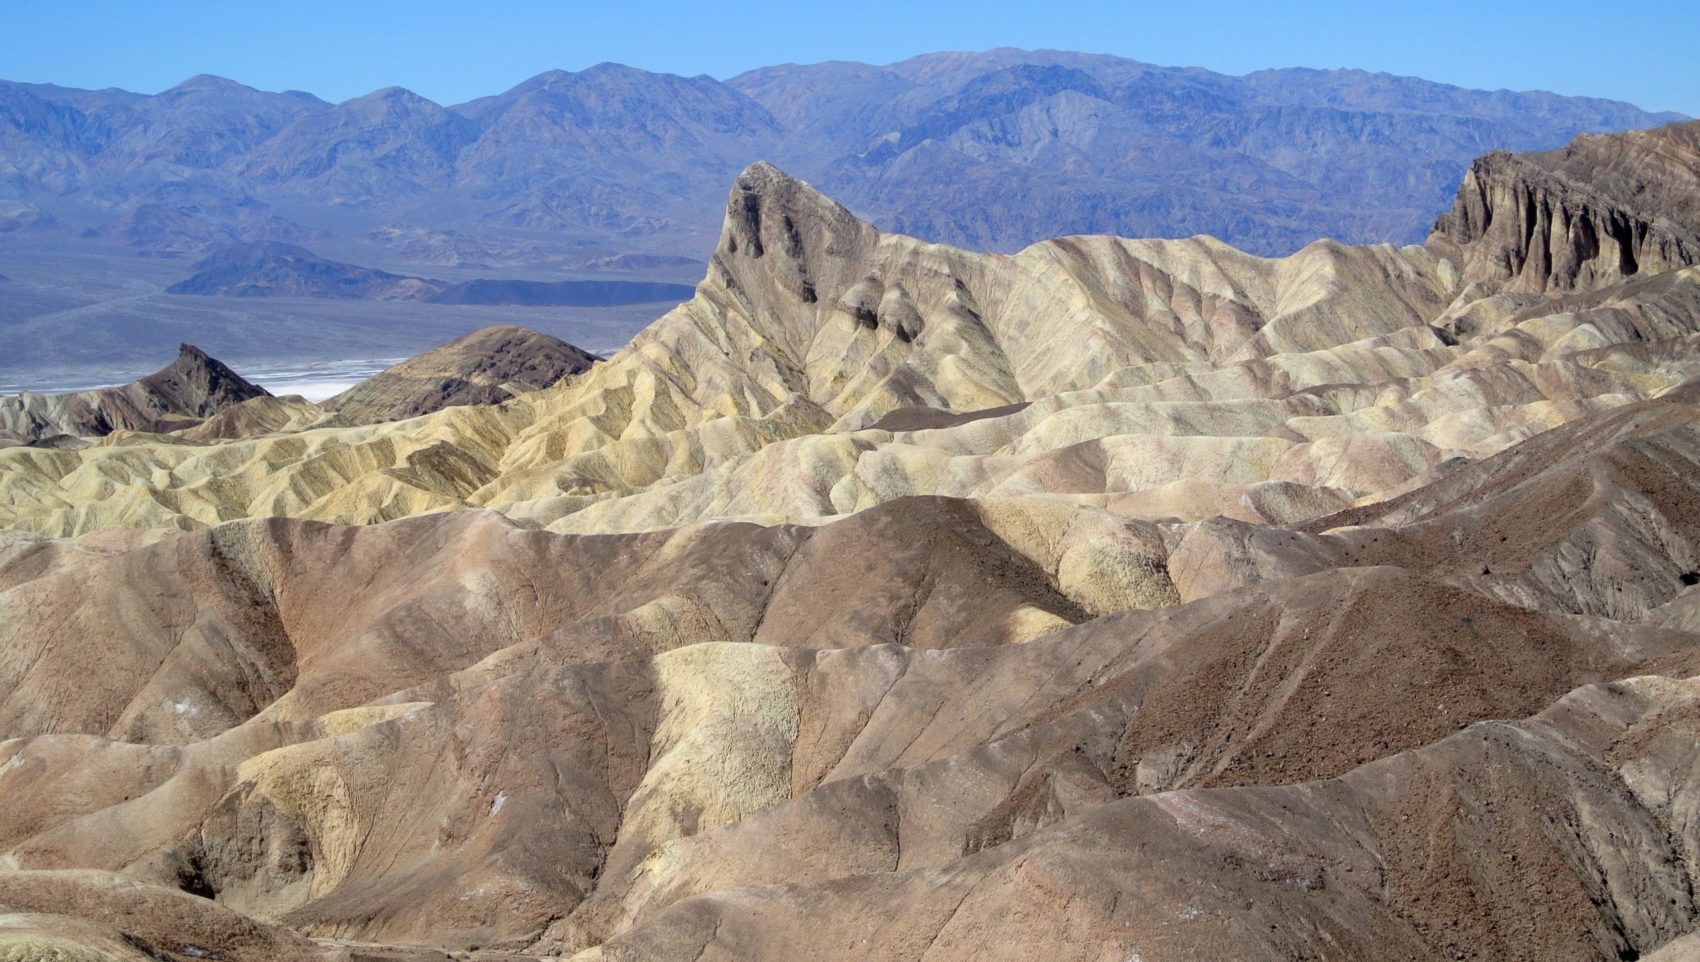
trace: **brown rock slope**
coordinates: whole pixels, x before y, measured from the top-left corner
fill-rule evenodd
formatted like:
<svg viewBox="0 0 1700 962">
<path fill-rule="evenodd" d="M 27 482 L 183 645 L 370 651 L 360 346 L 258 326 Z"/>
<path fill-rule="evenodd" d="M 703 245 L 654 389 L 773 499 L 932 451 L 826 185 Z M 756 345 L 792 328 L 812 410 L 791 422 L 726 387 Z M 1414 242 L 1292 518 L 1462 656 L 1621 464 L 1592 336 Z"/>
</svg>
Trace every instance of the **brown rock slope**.
<svg viewBox="0 0 1700 962">
<path fill-rule="evenodd" d="M 1437 220 L 1430 246 L 1446 252 L 1461 250 L 1465 279 L 1534 292 L 1598 287 L 1641 273 L 1661 273 L 1700 261 L 1700 200 L 1692 187 L 1700 177 L 1700 121 L 1611 136 L 1583 135 L 1562 150 L 1541 154 L 1492 154 L 1477 160 L 1466 175 L 1454 210 Z"/>
<path fill-rule="evenodd" d="M 1471 275 L 1504 250 L 1492 232 L 1430 250 L 1315 246 L 1282 261 L 1256 260 L 1213 243 L 1072 238 L 993 258 L 883 235 L 765 165 L 739 178 L 720 248 L 697 296 L 580 378 L 491 407 L 459 407 L 388 425 L 314 425 L 288 408 L 247 402 L 173 439 L 127 432 L 78 451 L 12 449 L 0 463 L 0 959 L 546 959 L 1610 960 L 1685 957 L 1700 936 L 1700 506 L 1700 268 L 1637 253 L 1634 272 L 1600 262 L 1551 284 Z M 1602 218 L 1681 215 L 1683 129 L 1579 143 L 1554 166 Z M 1490 189 L 1496 224 L 1523 208 Z"/>
<path fill-rule="evenodd" d="M 0 441 L 35 442 L 60 436 L 97 437 L 121 430 L 160 432 L 189 427 L 232 406 L 254 398 L 270 397 L 267 391 L 248 382 L 220 362 L 191 345 L 182 344 L 178 359 L 166 368 L 122 387 L 97 389 L 62 395 L 42 395 L 28 392 L 12 397 L 0 397 Z"/>
<path fill-rule="evenodd" d="M 432 349 L 388 369 L 322 403 L 357 424 L 402 420 L 453 406 L 496 404 L 522 393 L 544 389 L 569 376 L 586 372 L 597 358 L 554 337 L 512 326 L 488 327 Z"/>
<path fill-rule="evenodd" d="M 1674 938 L 1699 909 L 1644 892 L 1683 892 L 1682 832 L 1657 800 L 1671 772 L 1624 755 L 1624 776 L 1600 774 L 1613 756 L 1593 742 L 1545 747 L 1507 726 L 1445 738 L 1477 720 L 1531 716 L 1576 686 L 1696 665 L 1696 636 L 1652 624 L 1517 608 L 1457 584 L 1445 568 L 1339 567 L 1209 595 L 1188 605 L 1095 617 L 993 528 L 1020 529 L 1014 507 L 913 499 L 817 529 L 711 525 L 669 534 L 579 537 L 518 530 L 488 515 L 442 515 L 368 528 L 253 521 L 136 545 L 135 537 L 7 548 L 4 595 L 9 653 L 6 745 L 0 792 L 42 802 L 8 809 L 0 839 L 15 868 L 117 871 L 321 938 L 558 951 L 602 943 L 610 957 L 688 957 L 720 938 L 728 956 L 786 957 L 805 927 L 834 953 L 906 958 L 911 950 L 1093 953 L 1110 937 L 1152 958 L 1189 958 L 1213 946 L 1233 956 L 1387 958 L 1459 944 L 1512 945 L 1450 925 L 1540 934 L 1548 957 L 1585 958 Z M 1509 825 L 1560 813 L 1482 880 L 1470 833 L 1510 832 Z M 1000 926 L 949 924 L 953 905 L 982 877 L 997 900 Z M 1682 556 L 1698 544 L 1691 528 L 1667 527 L 1656 541 Z M 1344 777 L 1345 782 L 1288 798 L 1268 786 Z M 1055 844 L 1030 891 L 1021 856 Z M 1217 922 L 1168 934 L 1148 913 Z M 1158 544 L 1134 538 L 1153 577 L 1165 569 Z M 1681 713 L 1689 695 L 1636 708 Z"/>
</svg>

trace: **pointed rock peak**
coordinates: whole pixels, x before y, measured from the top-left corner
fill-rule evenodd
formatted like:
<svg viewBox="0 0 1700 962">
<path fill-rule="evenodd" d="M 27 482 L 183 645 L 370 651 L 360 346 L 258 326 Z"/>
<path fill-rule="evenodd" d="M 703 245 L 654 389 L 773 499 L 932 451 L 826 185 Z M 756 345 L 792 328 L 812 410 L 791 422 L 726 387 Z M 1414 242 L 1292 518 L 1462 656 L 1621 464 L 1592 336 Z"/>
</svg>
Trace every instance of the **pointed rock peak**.
<svg viewBox="0 0 1700 962">
<path fill-rule="evenodd" d="M 227 366 L 194 345 L 182 342 L 179 346 L 179 357 L 163 373 L 174 371 L 180 373 L 204 372 L 215 377 L 226 377 L 247 384 Z"/>
<path fill-rule="evenodd" d="M 419 111 L 437 112 L 444 110 L 440 105 L 412 91 L 400 86 L 389 86 L 346 101 L 339 106 L 358 110 Z"/>
<path fill-rule="evenodd" d="M 746 168 L 735 181 L 729 196 L 722 233 L 704 284 L 720 287 L 749 302 L 795 317 L 797 308 L 824 302 L 833 303 L 846 284 L 845 275 L 877 246 L 881 233 L 808 184 L 787 175 L 763 161 Z"/>
<path fill-rule="evenodd" d="M 789 183 L 804 183 L 790 176 L 768 161 L 764 160 L 759 160 L 747 166 L 739 175 L 736 182 L 740 187 L 746 184 L 791 182 Z"/>
<path fill-rule="evenodd" d="M 719 252 L 759 258 L 776 249 L 792 259 L 802 259 L 806 249 L 817 249 L 824 235 L 877 235 L 877 231 L 811 185 L 786 174 L 767 161 L 757 161 L 739 174 L 729 195 Z"/>
<path fill-rule="evenodd" d="M 182 410 L 204 417 L 225 406 L 255 397 L 270 396 L 268 391 L 244 379 L 228 366 L 192 344 L 180 343 L 179 357 L 169 366 L 139 382 L 155 395 L 170 398 Z"/>
</svg>

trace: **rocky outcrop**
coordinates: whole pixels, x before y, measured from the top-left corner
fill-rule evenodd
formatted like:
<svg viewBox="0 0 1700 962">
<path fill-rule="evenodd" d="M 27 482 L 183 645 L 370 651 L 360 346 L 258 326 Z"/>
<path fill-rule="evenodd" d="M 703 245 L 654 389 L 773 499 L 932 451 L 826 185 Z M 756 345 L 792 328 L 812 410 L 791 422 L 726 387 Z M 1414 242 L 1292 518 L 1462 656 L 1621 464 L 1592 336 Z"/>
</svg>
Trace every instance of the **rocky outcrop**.
<svg viewBox="0 0 1700 962">
<path fill-rule="evenodd" d="M 586 372 L 598 359 L 570 344 L 537 332 L 511 326 L 490 326 L 395 365 L 324 402 L 322 406 L 340 414 L 355 424 L 402 420 L 454 406 L 496 404 L 523 393 L 545 389 L 568 377 Z"/>
<path fill-rule="evenodd" d="M 1461 262 L 1466 280 L 1521 293 L 1599 288 L 1634 276 L 1676 270 L 1700 262 L 1700 121 L 1620 135 L 1581 137 L 1562 150 L 1544 154 L 1491 154 L 1476 161 L 1465 176 L 1454 209 L 1437 220 L 1429 245 Z"/>
<path fill-rule="evenodd" d="M 56 436 L 95 437 L 121 430 L 160 432 L 187 428 L 246 400 L 269 396 L 265 390 L 244 380 L 231 369 L 192 345 L 182 344 L 178 359 L 166 368 L 124 386 L 57 395 L 41 395 L 29 392 L 0 399 L 0 438 L 23 442 L 47 440 Z"/>
</svg>

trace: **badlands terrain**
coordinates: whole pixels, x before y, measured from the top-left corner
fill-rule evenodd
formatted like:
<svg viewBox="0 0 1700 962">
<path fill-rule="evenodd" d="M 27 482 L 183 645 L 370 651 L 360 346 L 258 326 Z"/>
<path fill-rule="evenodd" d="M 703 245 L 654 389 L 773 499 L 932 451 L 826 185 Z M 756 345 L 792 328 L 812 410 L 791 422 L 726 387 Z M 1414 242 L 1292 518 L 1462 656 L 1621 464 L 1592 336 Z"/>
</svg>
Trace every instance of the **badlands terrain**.
<svg viewBox="0 0 1700 962">
<path fill-rule="evenodd" d="M 1532 92 L 1469 90 L 1414 78 L 1347 70 L 1266 70 L 1241 77 L 1062 50 L 927 54 L 887 66 L 842 62 L 773 65 L 717 81 L 605 63 L 576 72 L 552 70 L 461 104 L 440 104 L 396 86 L 331 104 L 303 91 L 265 91 L 204 74 L 157 93 L 0 81 L 0 384 L 117 383 L 154 368 L 183 339 L 244 370 L 310 362 L 402 357 L 489 323 L 526 326 L 606 354 L 689 294 L 717 237 L 727 186 L 750 161 L 761 157 L 820 187 L 884 230 L 1005 253 L 1055 235 L 1089 233 L 1172 238 L 1207 232 L 1254 254 L 1287 254 L 1322 236 L 1355 243 L 1421 241 L 1472 159 L 1491 150 L 1551 150 L 1584 132 L 1628 131 L 1688 119 L 1607 100 Z"/>
<path fill-rule="evenodd" d="M 1677 960 L 1700 946 L 1700 122 L 1478 159 L 1425 245 L 1352 247 L 1325 240 L 1270 260 L 1213 241 L 1063 237 L 1008 254 L 979 254 L 879 231 L 805 183 L 762 163 L 735 178 L 718 244 L 694 295 L 605 361 L 506 328 L 412 360 L 324 405 L 268 396 L 192 347 L 152 381 L 78 400 L 22 399 L 0 428 L 0 756 L 0 960 L 223 960 L 1237 959 Z"/>
</svg>

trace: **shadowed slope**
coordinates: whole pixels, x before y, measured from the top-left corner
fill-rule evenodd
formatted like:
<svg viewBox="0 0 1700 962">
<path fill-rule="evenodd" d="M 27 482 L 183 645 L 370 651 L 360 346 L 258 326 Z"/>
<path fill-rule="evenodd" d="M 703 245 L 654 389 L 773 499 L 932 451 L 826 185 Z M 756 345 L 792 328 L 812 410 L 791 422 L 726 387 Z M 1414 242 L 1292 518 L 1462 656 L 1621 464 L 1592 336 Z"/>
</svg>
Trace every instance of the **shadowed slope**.
<svg viewBox="0 0 1700 962">
<path fill-rule="evenodd" d="M 517 327 L 499 326 L 481 329 L 398 364 L 325 401 L 323 405 L 357 423 L 403 420 L 452 406 L 500 403 L 518 394 L 548 388 L 565 377 L 586 372 L 597 358 L 565 342 Z"/>
<path fill-rule="evenodd" d="M 62 395 L 25 394 L 0 399 L 0 442 L 9 438 L 30 441 L 64 435 L 81 437 L 105 435 L 118 430 L 160 431 L 189 426 L 244 401 L 269 395 L 265 390 L 244 380 L 229 368 L 192 345 L 183 344 L 177 361 L 161 370 L 122 387 L 91 390 Z"/>
</svg>

